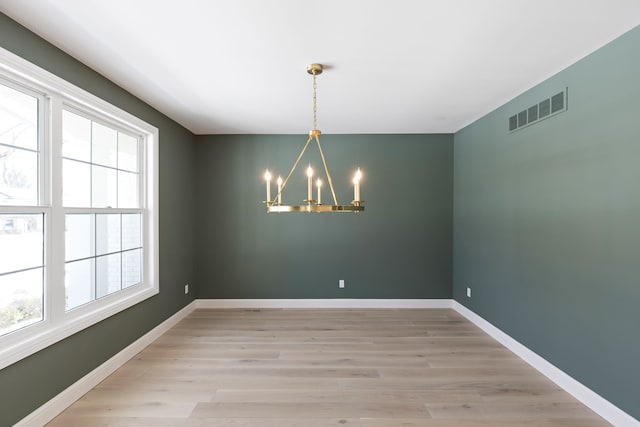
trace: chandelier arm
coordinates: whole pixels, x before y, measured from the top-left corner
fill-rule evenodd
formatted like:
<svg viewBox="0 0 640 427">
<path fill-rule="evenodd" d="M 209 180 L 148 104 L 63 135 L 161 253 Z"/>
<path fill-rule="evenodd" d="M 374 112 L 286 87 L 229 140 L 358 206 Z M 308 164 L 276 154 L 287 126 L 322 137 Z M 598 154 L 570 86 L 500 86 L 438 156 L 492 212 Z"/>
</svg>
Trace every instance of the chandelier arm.
<svg viewBox="0 0 640 427">
<path fill-rule="evenodd" d="M 318 135 L 316 135 L 315 138 L 320 153 L 324 168 L 332 195 L 334 201 L 334 205 L 339 205 L 335 192 L 330 173 L 327 164 L 321 145 L 320 140 Z"/>
<path fill-rule="evenodd" d="M 312 140 L 312 136 L 309 136 L 309 137 L 301 152 L 287 176 L 285 180 L 284 180 L 279 192 L 277 193 L 276 198 L 272 201 L 272 205 L 274 203 L 282 193 L 283 192 L 286 185 L 296 168 L 304 154 L 309 145 Z"/>
</svg>

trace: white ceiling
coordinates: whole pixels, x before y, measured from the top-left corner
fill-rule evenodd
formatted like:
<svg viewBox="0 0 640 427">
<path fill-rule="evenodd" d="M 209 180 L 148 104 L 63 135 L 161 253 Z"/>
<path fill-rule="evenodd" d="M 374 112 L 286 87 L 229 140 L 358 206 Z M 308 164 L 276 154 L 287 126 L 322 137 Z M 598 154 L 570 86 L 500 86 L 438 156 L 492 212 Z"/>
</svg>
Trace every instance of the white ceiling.
<svg viewBox="0 0 640 427">
<path fill-rule="evenodd" d="M 619 36 L 640 23 L 640 0 L 185 0 L 0 0 L 1 11 L 198 134 L 251 133 L 306 133 L 311 127 L 311 78 L 306 72 L 306 65 L 315 61 L 329 67 L 318 79 L 318 128 L 327 133 L 448 133 L 456 131 Z"/>
</svg>

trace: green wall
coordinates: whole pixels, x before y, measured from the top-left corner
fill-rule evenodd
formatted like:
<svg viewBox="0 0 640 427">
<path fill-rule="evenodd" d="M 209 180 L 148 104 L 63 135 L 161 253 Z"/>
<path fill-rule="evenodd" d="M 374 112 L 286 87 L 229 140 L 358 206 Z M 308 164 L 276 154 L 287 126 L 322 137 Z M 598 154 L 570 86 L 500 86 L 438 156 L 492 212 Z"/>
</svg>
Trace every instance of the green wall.
<svg viewBox="0 0 640 427">
<path fill-rule="evenodd" d="M 454 153 L 454 298 L 576 379 L 640 420 L 640 381 L 638 328 L 640 324 L 640 61 L 640 27 L 630 32 L 455 134 Z M 506 131 L 508 117 L 566 88 L 570 88 L 568 111 L 510 134 Z M 466 287 L 472 287 L 472 299 L 465 296 Z"/>
<path fill-rule="evenodd" d="M 306 140 L 305 131 L 298 135 L 234 135 L 197 137 L 197 192 L 200 196 L 197 221 L 198 245 L 198 281 L 200 298 L 451 298 L 452 246 L 452 135 L 322 135 L 323 146 L 340 204 L 349 204 L 353 198 L 351 179 L 357 165 L 363 169 L 362 195 L 366 207 L 363 213 L 306 214 L 267 214 L 261 202 L 267 196 L 262 174 L 267 167 L 274 172 L 286 175 Z M 300 204 L 306 197 L 306 166 L 310 162 L 317 171 L 321 163 L 316 148 L 310 148 L 310 157 L 305 157 L 284 192 L 284 204 Z M 326 179 L 322 201 L 330 202 Z M 338 279 L 347 281 L 344 289 L 338 289 Z"/>
<path fill-rule="evenodd" d="M 28 60 L 78 86 L 158 127 L 160 132 L 160 291 L 158 295 L 76 334 L 0 371 L 0 426 L 12 425 L 33 411 L 190 302 L 194 294 L 184 296 L 183 287 L 186 282 L 195 284 L 195 237 L 192 225 L 195 201 L 193 164 L 195 160 L 194 135 L 131 95 L 0 13 L 0 46 Z"/>
</svg>

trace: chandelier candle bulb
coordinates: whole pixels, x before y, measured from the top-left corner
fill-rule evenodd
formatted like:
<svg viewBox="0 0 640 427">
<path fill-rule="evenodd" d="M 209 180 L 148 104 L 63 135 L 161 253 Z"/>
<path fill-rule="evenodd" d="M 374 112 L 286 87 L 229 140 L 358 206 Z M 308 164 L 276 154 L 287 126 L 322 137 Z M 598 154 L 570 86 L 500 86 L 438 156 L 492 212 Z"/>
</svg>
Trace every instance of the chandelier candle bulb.
<svg viewBox="0 0 640 427">
<path fill-rule="evenodd" d="M 321 202 L 321 189 L 322 183 L 321 179 L 317 179 L 316 183 L 317 187 L 317 204 L 319 205 L 323 204 Z"/>
<path fill-rule="evenodd" d="M 266 181 L 266 198 L 267 204 L 269 204 L 271 200 L 271 194 L 270 187 L 271 175 L 268 169 L 267 169 L 265 173 L 264 177 Z"/>
<path fill-rule="evenodd" d="M 353 181 L 354 185 L 354 201 L 356 202 L 360 202 L 360 184 L 361 174 L 362 176 L 360 169 L 358 168 Z"/>
<path fill-rule="evenodd" d="M 359 184 L 357 180 L 355 178 L 353 182 L 354 184 L 354 200 L 356 203 L 359 199 Z"/>
<path fill-rule="evenodd" d="M 277 180 L 278 190 L 278 196 L 277 194 L 278 205 L 281 205 L 282 203 L 282 185 L 283 181 L 281 177 L 279 175 Z"/>
<path fill-rule="evenodd" d="M 313 174 L 313 170 L 309 164 L 307 171 L 308 183 L 308 203 L 311 204 L 312 200 L 312 189 L 313 185 L 312 180 Z"/>
</svg>

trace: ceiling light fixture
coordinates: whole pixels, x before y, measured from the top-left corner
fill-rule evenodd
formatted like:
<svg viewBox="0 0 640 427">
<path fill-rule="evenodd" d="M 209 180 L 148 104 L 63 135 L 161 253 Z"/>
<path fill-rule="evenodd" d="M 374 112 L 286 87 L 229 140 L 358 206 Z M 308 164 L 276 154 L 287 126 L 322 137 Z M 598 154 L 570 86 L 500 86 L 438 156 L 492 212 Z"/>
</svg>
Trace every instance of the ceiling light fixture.
<svg viewBox="0 0 640 427">
<path fill-rule="evenodd" d="M 331 177 L 320 141 L 321 131 L 317 129 L 317 99 L 316 92 L 317 88 L 316 77 L 323 72 L 323 65 L 315 63 L 307 66 L 307 72 L 313 76 L 313 129 L 309 131 L 309 136 L 307 141 L 284 181 L 279 175 L 277 179 L 277 192 L 275 197 L 271 199 L 271 185 L 272 175 L 268 168 L 264 175 L 266 183 L 266 207 L 267 213 L 278 212 L 360 212 L 364 211 L 363 202 L 360 197 L 360 182 L 363 176 L 359 167 L 356 172 L 353 179 L 354 200 L 348 205 L 340 205 L 336 196 Z M 283 205 L 282 198 L 284 189 L 310 144 L 314 140 L 316 141 L 333 200 L 333 205 L 323 205 L 321 195 L 322 181 L 319 177 L 316 182 L 316 191 L 317 199 L 313 199 L 313 183 L 314 171 L 310 164 L 306 170 L 307 180 L 307 198 L 302 205 Z"/>
</svg>

